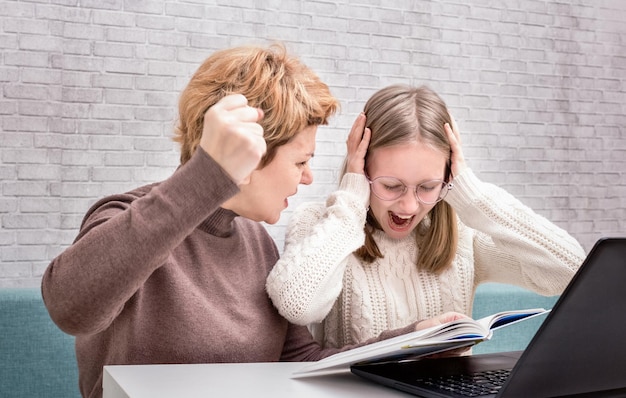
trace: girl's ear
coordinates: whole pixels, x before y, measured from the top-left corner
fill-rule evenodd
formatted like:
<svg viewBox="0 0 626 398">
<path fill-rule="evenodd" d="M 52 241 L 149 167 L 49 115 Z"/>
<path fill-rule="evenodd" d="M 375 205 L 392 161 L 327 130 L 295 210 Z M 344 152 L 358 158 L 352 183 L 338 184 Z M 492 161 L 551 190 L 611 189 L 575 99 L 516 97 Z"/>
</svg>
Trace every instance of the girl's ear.
<svg viewBox="0 0 626 398">
<path fill-rule="evenodd" d="M 445 182 L 449 182 L 455 177 L 452 175 L 451 164 L 451 160 L 452 152 L 450 149 L 450 155 L 448 160 L 446 163 L 446 167 L 444 180 Z"/>
</svg>

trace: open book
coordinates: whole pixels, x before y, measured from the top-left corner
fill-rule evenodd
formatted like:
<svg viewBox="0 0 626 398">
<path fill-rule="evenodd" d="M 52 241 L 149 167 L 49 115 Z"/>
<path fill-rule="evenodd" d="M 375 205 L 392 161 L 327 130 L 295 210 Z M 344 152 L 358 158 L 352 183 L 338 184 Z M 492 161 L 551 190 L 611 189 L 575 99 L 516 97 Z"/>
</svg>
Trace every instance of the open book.
<svg viewBox="0 0 626 398">
<path fill-rule="evenodd" d="M 459 348 L 471 346 L 491 338 L 494 330 L 533 317 L 546 313 L 550 311 L 540 308 L 532 309 L 502 312 L 476 320 L 466 318 L 388 339 L 339 353 L 306 365 L 292 374 L 292 378 L 296 378 L 314 376 L 349 371 L 350 365 L 356 364 L 393 361 L 417 358 Z"/>
</svg>

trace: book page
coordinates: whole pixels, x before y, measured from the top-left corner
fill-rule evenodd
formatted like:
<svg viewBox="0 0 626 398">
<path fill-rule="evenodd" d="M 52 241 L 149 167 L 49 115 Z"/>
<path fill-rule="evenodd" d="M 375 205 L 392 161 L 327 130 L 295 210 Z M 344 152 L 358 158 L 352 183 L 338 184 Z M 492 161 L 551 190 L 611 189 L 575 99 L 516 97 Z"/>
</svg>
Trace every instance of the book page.
<svg viewBox="0 0 626 398">
<path fill-rule="evenodd" d="M 510 311 L 498 313 L 478 320 L 466 318 L 388 339 L 339 353 L 306 365 L 293 374 L 294 378 L 311 376 L 348 371 L 351 364 L 370 362 L 395 361 L 410 358 L 416 358 L 449 350 L 473 345 L 491 338 L 495 329 L 508 325 L 548 312 L 544 309 L 533 309 L 529 310 Z"/>
<path fill-rule="evenodd" d="M 536 308 L 534 309 L 518 310 L 501 312 L 476 320 L 484 327 L 492 330 L 496 330 L 507 325 L 516 323 L 522 320 L 534 317 L 540 315 L 546 314 L 551 311 L 543 308 Z"/>
<path fill-rule="evenodd" d="M 407 360 L 435 354 L 457 348 L 472 346 L 478 342 L 476 339 L 465 339 L 446 342 L 440 342 L 421 345 L 401 347 L 390 351 L 386 351 L 379 354 L 371 354 L 351 353 L 352 350 L 337 354 L 319 361 L 308 364 L 292 374 L 291 378 L 300 378 L 325 375 L 339 373 L 349 372 L 351 365 L 359 363 L 380 362 Z M 349 353 L 351 355 L 339 355 Z"/>
</svg>

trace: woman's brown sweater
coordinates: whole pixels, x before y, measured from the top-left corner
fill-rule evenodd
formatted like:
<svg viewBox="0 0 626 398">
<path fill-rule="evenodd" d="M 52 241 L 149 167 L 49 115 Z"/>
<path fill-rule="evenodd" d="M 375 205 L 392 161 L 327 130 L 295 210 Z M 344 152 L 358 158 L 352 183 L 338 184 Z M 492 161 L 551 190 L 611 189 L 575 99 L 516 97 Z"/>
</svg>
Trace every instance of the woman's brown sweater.
<svg viewBox="0 0 626 398">
<path fill-rule="evenodd" d="M 167 180 L 123 194 L 110 196 L 95 203 L 85 216 L 76 241 L 51 262 L 43 277 L 42 286 L 44 301 L 53 320 L 64 331 L 75 336 L 80 388 L 83 397 L 102 397 L 102 366 L 114 364 L 133 364 L 297 361 L 316 360 L 339 351 L 334 349 L 321 349 L 305 327 L 292 325 L 277 313 L 265 291 L 266 277 L 279 256 L 276 246 L 262 225 L 220 208 L 220 204 L 238 192 L 238 188 L 218 165 L 200 148 L 188 163 L 182 166 Z M 414 324 L 402 329 L 382 334 L 376 341 L 414 330 Z"/>
</svg>

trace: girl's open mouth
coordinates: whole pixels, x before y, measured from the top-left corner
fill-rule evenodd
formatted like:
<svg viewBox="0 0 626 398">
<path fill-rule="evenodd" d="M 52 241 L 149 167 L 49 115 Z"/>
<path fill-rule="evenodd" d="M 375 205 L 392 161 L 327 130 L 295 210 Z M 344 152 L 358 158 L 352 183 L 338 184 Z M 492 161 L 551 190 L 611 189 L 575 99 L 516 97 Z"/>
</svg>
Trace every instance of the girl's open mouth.
<svg viewBox="0 0 626 398">
<path fill-rule="evenodd" d="M 411 226 L 414 216 L 415 215 L 407 216 L 400 216 L 390 211 L 389 212 L 389 225 L 392 229 L 397 231 L 401 231 L 405 230 Z"/>
</svg>

